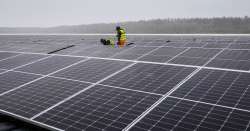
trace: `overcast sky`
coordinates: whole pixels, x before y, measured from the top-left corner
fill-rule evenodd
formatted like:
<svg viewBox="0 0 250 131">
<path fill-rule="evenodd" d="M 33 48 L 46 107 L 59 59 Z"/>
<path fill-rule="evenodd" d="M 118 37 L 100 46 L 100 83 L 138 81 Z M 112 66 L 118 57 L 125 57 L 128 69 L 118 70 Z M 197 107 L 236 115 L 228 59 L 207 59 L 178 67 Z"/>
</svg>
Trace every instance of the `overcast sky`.
<svg viewBox="0 0 250 131">
<path fill-rule="evenodd" d="M 17 27 L 46 27 L 62 25 L 73 25 L 82 24 L 99 23 L 103 23 L 126 21 L 143 20 L 159 18 L 175 18 L 179 17 L 183 18 L 198 17 L 207 17 L 230 16 L 250 16 L 250 0 L 0 0 L 0 26 Z"/>
</svg>

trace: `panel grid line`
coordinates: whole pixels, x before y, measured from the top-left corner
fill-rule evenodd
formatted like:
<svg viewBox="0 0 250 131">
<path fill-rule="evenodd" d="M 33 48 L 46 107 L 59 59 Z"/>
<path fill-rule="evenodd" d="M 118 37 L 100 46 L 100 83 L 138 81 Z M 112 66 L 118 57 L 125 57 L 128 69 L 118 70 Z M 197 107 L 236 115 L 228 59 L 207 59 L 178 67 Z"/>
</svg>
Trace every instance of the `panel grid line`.
<svg viewBox="0 0 250 131">
<path fill-rule="evenodd" d="M 43 111 L 38 114 L 37 114 L 30 119 L 34 119 L 50 110 L 67 101 L 76 96 L 89 89 L 93 87 L 106 80 L 107 79 L 108 79 L 117 74 L 127 69 L 128 68 L 129 68 L 136 64 L 137 63 L 133 63 L 131 64 L 130 64 L 127 66 L 123 68 L 108 76 L 100 80 L 93 84 L 78 92 L 70 96 L 54 105 L 47 109 Z"/>
<path fill-rule="evenodd" d="M 164 63 L 168 63 L 172 60 L 176 58 L 188 50 L 192 48 L 190 47 L 186 48 L 186 49 L 182 51 L 178 54 L 167 61 Z"/>
<path fill-rule="evenodd" d="M 245 112 L 249 112 L 250 114 L 250 110 L 248 110 L 232 107 L 227 106 L 216 104 L 211 103 L 200 101 L 194 100 L 183 98 L 172 96 L 168 96 L 169 98 L 173 98 L 181 100 L 192 101 L 190 102 L 200 103 L 208 105 L 216 106 L 226 108 L 228 109 L 237 110 Z"/>
<path fill-rule="evenodd" d="M 156 107 L 170 95 L 176 90 L 183 84 L 191 78 L 193 77 L 191 76 L 193 76 L 201 70 L 201 68 L 197 68 L 197 69 L 193 71 L 193 72 L 180 82 L 168 92 L 164 95 L 156 102 L 149 108 L 145 111 L 138 117 L 126 127 L 122 130 L 124 131 L 128 131 L 130 129 L 143 118 Z"/>
<path fill-rule="evenodd" d="M 214 104 L 200 101 L 192 100 L 184 98 L 177 97 L 175 96 L 170 96 L 172 95 L 168 96 L 168 97 L 173 98 L 189 101 L 196 102 L 209 105 L 217 106 L 226 108 L 236 110 L 247 112 L 250 112 L 249 110 L 242 109 L 234 107 L 225 106 L 218 104 Z M 138 92 L 149 94 L 161 96 L 163 96 L 162 94 L 154 93 L 143 91 L 130 89 L 117 86 L 113 86 L 104 84 L 100 84 L 100 82 L 98 85 L 106 86 L 107 87 L 116 88 L 120 89 L 133 91 Z M 89 82 L 85 81 L 72 79 L 60 77 L 53 76 L 49 76 L 47 77 L 62 79 L 73 81 L 86 83 L 93 84 L 94 84 L 93 82 Z M 12 71 L 15 72 L 25 73 L 27 74 L 38 75 L 45 76 L 45 75 L 33 73 L 31 73 L 20 71 Z M 246 90 L 245 91 L 246 93 Z"/>
<path fill-rule="evenodd" d="M 115 54 L 110 56 L 110 58 L 112 58 L 120 54 L 132 49 L 136 47 L 137 46 L 134 46 L 126 50 L 124 50 L 120 52 L 115 53 Z"/>
<path fill-rule="evenodd" d="M 129 62 L 142 63 L 151 64 L 166 65 L 180 66 L 183 67 L 192 67 L 197 68 L 208 69 L 219 70 L 228 71 L 239 72 L 246 73 L 250 73 L 250 71 L 241 70 L 233 69 L 220 68 L 216 67 L 212 67 L 198 66 L 189 65 L 179 64 L 167 63 L 151 62 L 146 61 L 130 60 L 120 59 L 110 58 L 94 57 L 86 56 L 82 56 L 68 55 L 52 54 L 49 55 L 58 56 L 65 56 L 76 57 L 89 58 L 98 59 L 109 60 L 122 61 Z M 1 52 L 12 52 L 16 53 L 31 54 L 40 54 L 44 55 L 44 53 L 37 53 L 23 52 L 7 51 L 0 51 Z"/>
<path fill-rule="evenodd" d="M 206 66 L 213 60 L 223 52 L 229 47 L 232 43 L 237 41 L 237 40 L 236 38 L 233 42 L 229 43 L 227 47 L 222 49 L 222 50 L 217 53 L 216 55 L 211 58 L 210 59 L 210 60 L 206 62 L 203 66 Z"/>
<path fill-rule="evenodd" d="M 146 53 L 135 59 L 136 60 L 138 60 L 143 57 L 150 54 L 151 53 L 165 46 L 158 46 L 158 47 Z"/>
<path fill-rule="evenodd" d="M 6 94 L 16 90 L 25 86 L 32 83 L 42 79 L 46 77 L 56 73 L 60 71 L 68 68 L 75 65 L 88 60 L 89 59 L 86 59 L 79 61 L 75 63 L 65 67 L 55 71 L 47 75 L 45 75 L 34 80 L 24 84 L 12 89 L 7 91 L 0 94 L 0 96 L 2 96 Z"/>
<path fill-rule="evenodd" d="M 24 55 L 21 53 L 19 54 L 18 54 L 5 58 L 0 60 L 1 61 L 7 60 L 13 58 L 18 57 L 16 56 Z M 8 51 L 3 51 L 6 52 L 10 52 Z M 0 51 L 0 52 L 4 52 L 2 51 Z M 14 52 L 13 51 L 13 53 L 14 53 Z"/>
<path fill-rule="evenodd" d="M 1 72 L 3 73 L 10 72 L 8 71 L 13 71 L 19 68 L 21 68 L 25 66 L 30 65 L 37 62 L 44 60 L 48 58 L 52 57 L 54 56 L 48 56 L 43 58 L 42 58 L 28 63 L 21 65 L 11 69 L 4 71 L 6 72 Z M 0 73 L 0 74 L 1 74 L 2 73 Z"/>
<path fill-rule="evenodd" d="M 11 72 L 15 72 L 23 73 L 27 74 L 36 75 L 44 76 L 52 78 L 62 79 L 72 81 L 80 82 L 85 83 L 94 84 L 94 82 L 90 82 L 81 80 L 78 80 L 67 78 L 56 76 L 47 76 L 42 74 L 32 73 L 22 71 L 18 71 L 15 70 Z M 137 90 L 126 88 L 121 87 L 117 86 L 108 85 L 99 83 L 98 85 L 99 85 L 115 88 L 120 89 L 133 91 L 138 92 L 149 94 L 161 96 L 164 96 L 161 94 L 149 92 L 138 90 Z"/>
</svg>

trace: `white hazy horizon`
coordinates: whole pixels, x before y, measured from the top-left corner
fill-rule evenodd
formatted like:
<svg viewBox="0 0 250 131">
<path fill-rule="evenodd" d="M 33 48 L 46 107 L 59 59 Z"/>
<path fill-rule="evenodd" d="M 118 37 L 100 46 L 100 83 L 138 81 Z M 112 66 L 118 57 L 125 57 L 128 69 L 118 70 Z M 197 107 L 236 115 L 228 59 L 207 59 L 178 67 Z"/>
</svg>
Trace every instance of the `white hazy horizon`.
<svg viewBox="0 0 250 131">
<path fill-rule="evenodd" d="M 105 23 L 112 23 L 117 22 L 132 21 L 156 19 L 161 18 L 161 19 L 170 18 L 189 18 L 200 17 L 204 18 L 219 17 L 239 17 L 250 16 L 250 0 L 119 0 L 57 0 L 0 0 L 0 27 L 49 27 L 65 25 L 78 25 L 82 24 Z"/>
</svg>

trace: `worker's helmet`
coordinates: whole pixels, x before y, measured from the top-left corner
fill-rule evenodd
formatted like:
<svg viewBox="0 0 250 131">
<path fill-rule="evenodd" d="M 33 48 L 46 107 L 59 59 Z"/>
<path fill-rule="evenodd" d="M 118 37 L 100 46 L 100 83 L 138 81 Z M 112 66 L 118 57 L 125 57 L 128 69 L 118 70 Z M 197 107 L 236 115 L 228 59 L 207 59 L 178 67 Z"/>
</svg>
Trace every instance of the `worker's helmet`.
<svg viewBox="0 0 250 131">
<path fill-rule="evenodd" d="M 116 26 L 116 30 L 120 30 L 122 28 L 120 26 Z"/>
</svg>

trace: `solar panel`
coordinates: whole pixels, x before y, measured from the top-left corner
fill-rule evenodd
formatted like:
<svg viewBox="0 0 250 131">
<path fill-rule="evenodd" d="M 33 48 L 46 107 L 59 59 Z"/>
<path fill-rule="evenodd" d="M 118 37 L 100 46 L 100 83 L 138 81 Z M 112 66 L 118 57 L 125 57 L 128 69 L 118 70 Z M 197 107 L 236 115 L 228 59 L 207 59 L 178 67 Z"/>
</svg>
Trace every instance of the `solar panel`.
<svg viewBox="0 0 250 131">
<path fill-rule="evenodd" d="M 14 50 L 18 52 L 13 53 L 4 51 L 0 52 L 0 112 L 50 129 L 74 130 L 157 130 L 223 130 L 227 131 L 236 130 L 245 131 L 250 130 L 250 92 L 249 88 L 250 82 L 250 52 L 248 45 L 250 41 L 249 37 L 201 36 L 136 36 L 133 41 L 134 45 L 121 48 L 115 48 L 100 45 L 97 40 L 100 36 L 84 36 L 85 41 L 79 36 L 75 38 L 63 36 L 59 40 L 57 36 L 29 36 L 29 42 L 26 35 L 16 39 L 7 37 L 8 41 L 0 39 L 0 50 Z M 76 48 L 70 48 L 57 53 L 79 55 L 78 57 L 69 55 L 65 56 L 44 54 L 43 55 L 23 53 L 17 51 L 46 52 L 57 47 L 63 46 L 67 43 L 74 44 Z M 83 56 L 92 56 L 87 59 Z M 193 64 L 200 67 L 194 68 Z"/>
<path fill-rule="evenodd" d="M 233 69 L 246 70 L 250 70 L 250 50 L 225 50 L 214 59 L 209 63 L 208 64 L 207 66 L 211 67 L 226 68 Z"/>
<path fill-rule="evenodd" d="M 30 54 L 21 54 L 23 55 L 19 55 L 19 56 L 8 59 L 1 61 L 0 62 L 0 69 L 10 69 L 23 65 L 36 60 L 46 57 L 46 55 Z"/>
<path fill-rule="evenodd" d="M 249 124 L 250 118 L 250 112 L 246 112 L 238 110 L 211 105 L 199 103 L 172 98 L 168 98 L 165 100 L 152 111 L 148 114 L 132 128 L 131 127 L 131 131 L 144 131 L 148 130 L 153 131 L 162 131 L 171 130 L 190 131 L 194 130 L 209 131 L 215 130 L 228 131 L 237 131 L 239 130 L 244 131 L 250 130 Z"/>
<path fill-rule="evenodd" d="M 213 49 L 197 48 L 190 48 L 190 49 L 181 54 L 177 57 L 173 59 L 170 61 L 168 62 L 170 63 L 181 64 L 190 65 L 194 65 L 201 66 L 205 64 L 207 62 L 214 56 L 218 53 L 219 53 L 220 49 Z"/>
<path fill-rule="evenodd" d="M 207 44 L 203 42 L 190 42 L 186 44 L 182 47 L 202 47 Z"/>
<path fill-rule="evenodd" d="M 139 60 L 144 61 L 160 62 L 164 62 L 163 63 L 169 60 L 173 57 L 184 51 L 187 48 L 183 48 L 169 47 L 162 47 L 152 52 L 151 53 L 140 58 Z"/>
<path fill-rule="evenodd" d="M 0 74 L 0 94 L 1 94 L 7 91 L 17 87 L 31 81 L 40 77 L 41 76 L 36 75 L 26 74 L 25 73 L 13 72 L 10 71 L 2 74 Z"/>
<path fill-rule="evenodd" d="M 70 65 L 74 63 L 84 59 L 84 58 L 77 57 L 59 56 L 55 56 L 48 58 L 37 62 L 20 68 L 15 69 L 19 71 L 20 71 L 33 73 L 46 75 L 62 68 Z"/>
<path fill-rule="evenodd" d="M 143 46 L 163 46 L 167 43 L 166 42 L 162 41 L 151 41 L 153 42 L 142 43 Z"/>
<path fill-rule="evenodd" d="M 122 72 L 121 72 L 105 81 L 100 84 L 102 84 L 121 87 L 131 89 L 143 91 L 156 93 L 160 94 L 164 94 L 166 93 L 174 87 L 178 83 L 187 76 L 194 71 L 194 68 L 182 67 L 164 65 L 150 64 L 146 64 L 140 63 L 133 66 Z"/>
<path fill-rule="evenodd" d="M 91 47 L 92 46 L 94 45 L 87 45 L 83 44 L 85 45 L 77 45 L 73 47 L 65 49 L 66 50 L 62 50 L 54 53 L 57 54 L 61 54 L 66 55 L 73 54 L 73 53 L 81 51 Z"/>
<path fill-rule="evenodd" d="M 41 53 L 48 53 L 53 51 L 64 47 L 68 45 L 63 43 L 57 44 L 58 43 L 49 44 L 45 41 L 41 41 L 43 42 L 39 42 L 35 44 L 37 45 L 33 46 L 32 46 L 28 48 L 20 49 L 20 47 L 18 51 L 24 52 L 28 52 Z"/>
<path fill-rule="evenodd" d="M 133 47 L 133 48 L 126 50 L 114 56 L 113 58 L 120 59 L 125 59 L 134 60 L 138 58 L 147 53 L 148 53 L 154 49 L 158 47 Z"/>
<path fill-rule="evenodd" d="M 167 43 L 165 46 L 178 47 L 185 47 L 183 46 L 187 43 L 185 42 L 169 42 L 171 43 Z"/>
<path fill-rule="evenodd" d="M 61 71 L 55 74 L 52 75 L 54 76 L 61 77 L 71 79 L 85 81 L 92 82 L 96 82 L 117 71 L 131 63 L 129 62 L 117 61 L 109 60 L 95 59 L 91 59 L 89 60 L 71 67 Z"/>
<path fill-rule="evenodd" d="M 52 106 L 57 103 L 79 91 L 82 90 L 88 86 L 90 85 L 86 83 L 67 80 L 54 78 L 47 77 L 24 86 L 18 89 L 8 93 L 2 96 L 0 96 L 0 109 L 14 113 L 24 117 L 28 117 L 29 118 Z"/>
<path fill-rule="evenodd" d="M 81 51 L 73 53 L 73 55 L 84 56 L 102 57 L 108 57 L 113 55 L 118 52 L 122 51 L 124 51 L 119 48 L 113 48 L 109 46 L 92 46 L 94 47 L 87 48 Z"/>
<path fill-rule="evenodd" d="M 171 95 L 173 96 L 194 100 L 201 101 L 209 103 L 218 104 L 225 106 L 234 107 L 242 109 L 250 110 L 250 91 L 249 87 L 250 83 L 250 74 L 248 73 L 244 73 L 228 71 L 223 71 L 213 70 L 203 69 L 194 76 L 188 81 L 184 84 L 176 91 Z"/>
<path fill-rule="evenodd" d="M 137 60 L 142 61 L 157 62 L 164 63 L 171 59 L 172 57 L 173 56 L 168 56 L 154 55 L 147 55 L 142 57 L 138 56 L 139 57 L 141 57 Z"/>
<path fill-rule="evenodd" d="M 227 48 L 230 43 L 208 43 L 203 47 L 206 48 Z"/>
<path fill-rule="evenodd" d="M 234 43 L 236 44 L 232 44 L 228 47 L 231 49 L 250 49 L 250 43 L 245 44 L 247 43 Z"/>
<path fill-rule="evenodd" d="M 159 96 L 155 95 L 138 92 L 109 87 L 98 85 L 84 92 L 64 103 L 52 109 L 38 117 L 35 120 L 58 128 L 64 130 L 73 130 L 77 131 L 84 130 L 121 130 L 125 127 L 156 101 L 159 99 Z"/>
<path fill-rule="evenodd" d="M 18 55 L 18 53 L 14 53 L 6 52 L 0 52 L 0 60 L 7 59 L 5 58 L 11 57 L 17 55 Z"/>
</svg>

